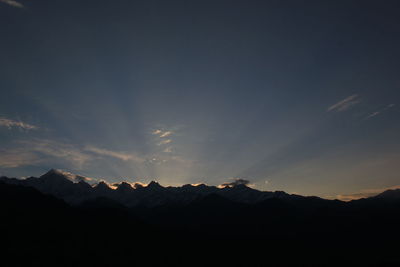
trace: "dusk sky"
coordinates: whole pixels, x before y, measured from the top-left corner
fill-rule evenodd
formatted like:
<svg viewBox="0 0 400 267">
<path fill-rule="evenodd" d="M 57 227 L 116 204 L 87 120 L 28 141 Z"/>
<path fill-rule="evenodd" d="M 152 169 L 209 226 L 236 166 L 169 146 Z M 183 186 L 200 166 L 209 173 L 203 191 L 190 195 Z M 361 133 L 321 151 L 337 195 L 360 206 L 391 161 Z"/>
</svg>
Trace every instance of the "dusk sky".
<svg viewBox="0 0 400 267">
<path fill-rule="evenodd" d="M 400 186 L 400 0 L 372 1 L 289 1 L 281 0 L 265 1 L 203 0 L 199 1 L 133 0 L 94 1 L 82 0 L 0 0 L 0 174 L 14 177 L 39 176 L 52 167 L 113 182 L 130 181 L 148 182 L 155 179 L 164 186 L 197 183 L 218 185 L 236 178 L 251 180 L 252 187 L 262 190 L 281 190 L 291 193 L 345 199 L 374 193 Z"/>
</svg>

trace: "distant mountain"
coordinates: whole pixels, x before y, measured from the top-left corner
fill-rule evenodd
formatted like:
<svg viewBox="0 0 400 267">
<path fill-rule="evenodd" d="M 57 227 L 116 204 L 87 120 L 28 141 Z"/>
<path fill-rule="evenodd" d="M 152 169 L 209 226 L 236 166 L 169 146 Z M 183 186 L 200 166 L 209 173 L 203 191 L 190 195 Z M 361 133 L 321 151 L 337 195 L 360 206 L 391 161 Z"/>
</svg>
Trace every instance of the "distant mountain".
<svg viewBox="0 0 400 267">
<path fill-rule="evenodd" d="M 185 205 L 209 195 L 215 194 L 228 200 L 240 203 L 258 203 L 270 198 L 289 199 L 293 199 L 304 198 L 301 196 L 288 194 L 282 191 L 270 192 L 265 192 L 253 189 L 243 184 L 228 186 L 220 188 L 215 186 L 208 186 L 204 184 L 196 185 L 187 184 L 180 187 L 164 187 L 154 181 L 151 182 L 146 186 L 139 184 L 132 184 L 124 182 L 118 184 L 110 185 L 103 181 L 91 185 L 87 182 L 93 182 L 93 179 L 59 170 L 52 169 L 38 178 L 34 177 L 30 177 L 26 179 L 20 179 L 1 177 L 0 180 L 8 184 L 12 184 L 32 187 L 46 194 L 50 194 L 62 199 L 71 204 L 80 204 L 98 198 L 107 198 L 128 207 L 142 206 L 147 207 L 153 207 L 167 205 Z"/>
<path fill-rule="evenodd" d="M 239 183 L 223 187 L 209 186 L 204 184 L 194 185 L 188 184 L 178 187 L 164 187 L 154 180 L 147 185 L 136 183 L 123 182 L 111 185 L 103 181 L 95 183 L 95 179 L 90 178 L 55 169 L 51 169 L 46 173 L 39 177 L 31 177 L 24 179 L 20 179 L 4 177 L 0 177 L 0 181 L 9 184 L 33 187 L 43 193 L 55 196 L 71 204 L 78 205 L 92 202 L 96 199 L 102 198 L 106 198 L 114 203 L 118 203 L 126 207 L 156 207 L 168 205 L 185 206 L 191 203 L 199 200 L 211 195 L 215 195 L 236 203 L 251 204 L 262 203 L 270 199 L 279 199 L 293 202 L 297 204 L 308 202 L 307 206 L 317 206 L 323 202 L 334 202 L 316 197 L 306 197 L 288 193 L 281 191 L 260 191 L 249 187 L 244 184 Z M 389 200 L 400 200 L 400 189 L 395 190 L 388 190 L 374 197 L 374 199 Z"/>
</svg>

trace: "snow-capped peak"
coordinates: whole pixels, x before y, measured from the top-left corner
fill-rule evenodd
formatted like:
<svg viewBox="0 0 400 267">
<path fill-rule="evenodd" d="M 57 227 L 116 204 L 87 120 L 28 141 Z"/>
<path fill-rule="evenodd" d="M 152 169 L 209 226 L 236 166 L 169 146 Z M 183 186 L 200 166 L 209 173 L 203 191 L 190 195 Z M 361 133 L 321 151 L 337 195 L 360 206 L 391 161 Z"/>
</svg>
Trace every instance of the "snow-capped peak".
<svg viewBox="0 0 400 267">
<path fill-rule="evenodd" d="M 53 177 L 64 178 L 74 183 L 78 183 L 82 181 L 89 183 L 91 182 L 92 184 L 94 181 L 94 179 L 87 177 L 79 175 L 74 174 L 63 170 L 57 169 L 51 169 L 46 173 L 39 178 L 49 178 Z"/>
</svg>

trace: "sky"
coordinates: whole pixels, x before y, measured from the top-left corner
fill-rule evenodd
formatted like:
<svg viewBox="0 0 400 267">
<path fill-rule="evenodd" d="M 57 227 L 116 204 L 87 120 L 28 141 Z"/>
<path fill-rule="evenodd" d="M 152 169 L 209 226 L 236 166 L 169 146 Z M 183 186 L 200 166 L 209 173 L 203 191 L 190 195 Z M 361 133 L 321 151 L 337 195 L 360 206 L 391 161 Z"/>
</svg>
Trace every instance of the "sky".
<svg viewBox="0 0 400 267">
<path fill-rule="evenodd" d="M 0 175 L 16 177 L 39 176 L 52 167 L 111 182 L 128 181 L 148 182 L 155 179 L 164 186 L 197 183 L 217 185 L 237 179 L 250 180 L 253 187 L 262 190 L 281 190 L 291 193 L 343 199 L 350 199 L 400 187 L 400 74 L 400 4 L 398 0 L 374 1 L 305 1 L 273 0 L 269 1 L 203 0 L 199 1 L 129 0 L 98 1 L 78 0 L 0 0 Z"/>
</svg>

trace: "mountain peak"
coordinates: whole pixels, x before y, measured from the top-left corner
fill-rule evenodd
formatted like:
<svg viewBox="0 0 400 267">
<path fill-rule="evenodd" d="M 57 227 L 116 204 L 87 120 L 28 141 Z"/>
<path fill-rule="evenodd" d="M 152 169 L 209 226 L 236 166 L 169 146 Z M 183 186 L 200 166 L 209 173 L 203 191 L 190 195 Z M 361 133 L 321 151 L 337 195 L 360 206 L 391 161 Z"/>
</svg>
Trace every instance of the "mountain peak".
<svg viewBox="0 0 400 267">
<path fill-rule="evenodd" d="M 50 180 L 68 181 L 72 182 L 70 178 L 70 173 L 66 173 L 60 170 L 54 169 L 52 169 L 50 170 L 41 176 L 40 175 L 40 179 Z"/>
<path fill-rule="evenodd" d="M 234 185 L 233 188 L 239 188 L 237 189 L 243 188 L 241 189 L 246 189 L 251 188 L 244 184 L 236 184 L 238 185 Z"/>
<path fill-rule="evenodd" d="M 57 169 L 51 168 L 53 169 L 51 169 L 41 176 L 41 177 L 45 176 L 54 175 L 61 175 L 62 173 L 62 171 Z"/>
<path fill-rule="evenodd" d="M 50 170 L 41 176 L 40 177 L 40 178 L 49 179 L 49 178 L 54 179 L 54 178 L 59 179 L 65 179 L 70 181 L 74 183 L 77 183 L 81 181 L 88 182 L 94 181 L 92 180 L 94 179 L 79 175 L 78 175 L 65 171 L 58 169 L 50 169 Z"/>
<path fill-rule="evenodd" d="M 129 192 L 133 190 L 135 189 L 131 186 L 132 185 L 126 182 L 122 182 L 118 185 L 117 189 L 118 191 Z"/>
<path fill-rule="evenodd" d="M 147 186 L 147 188 L 163 188 L 159 183 L 155 181 L 151 181 Z"/>
<path fill-rule="evenodd" d="M 95 185 L 95 188 L 98 189 L 104 190 L 104 189 L 106 190 L 111 189 L 104 181 L 100 181 L 99 183 Z"/>
</svg>

